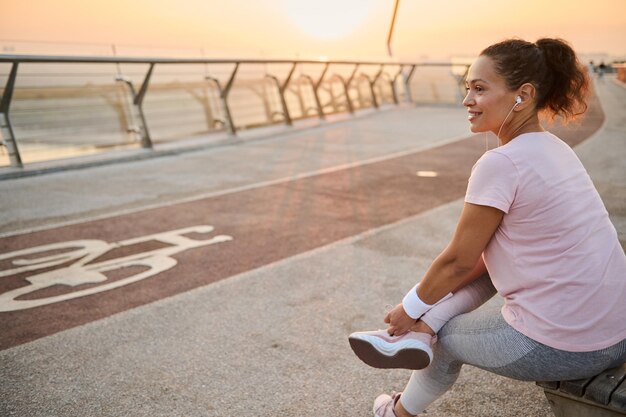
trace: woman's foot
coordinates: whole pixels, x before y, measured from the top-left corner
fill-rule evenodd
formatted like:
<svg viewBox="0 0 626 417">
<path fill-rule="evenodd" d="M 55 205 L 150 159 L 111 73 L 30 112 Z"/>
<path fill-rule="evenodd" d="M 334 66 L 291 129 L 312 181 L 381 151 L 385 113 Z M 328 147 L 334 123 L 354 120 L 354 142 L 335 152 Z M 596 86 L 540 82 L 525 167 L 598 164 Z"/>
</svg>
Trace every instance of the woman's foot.
<svg viewBox="0 0 626 417">
<path fill-rule="evenodd" d="M 386 394 L 381 395 L 375 399 L 373 409 L 374 417 L 415 417 L 407 412 L 399 401 L 400 397 L 402 393 L 392 392 L 391 396 Z"/>
<path fill-rule="evenodd" d="M 417 370 L 422 369 L 428 366 L 432 360 L 433 354 L 431 347 L 434 338 L 430 334 L 410 331 L 400 336 L 390 336 L 385 329 L 376 331 L 356 332 L 349 335 L 349 341 L 352 349 L 358 358 L 370 366 L 383 369 L 396 368 Z"/>
<path fill-rule="evenodd" d="M 401 394 L 394 391 L 391 395 L 383 394 L 379 396 L 375 399 L 373 407 L 374 417 L 398 417 L 394 410 L 396 404 L 400 398 Z"/>
</svg>

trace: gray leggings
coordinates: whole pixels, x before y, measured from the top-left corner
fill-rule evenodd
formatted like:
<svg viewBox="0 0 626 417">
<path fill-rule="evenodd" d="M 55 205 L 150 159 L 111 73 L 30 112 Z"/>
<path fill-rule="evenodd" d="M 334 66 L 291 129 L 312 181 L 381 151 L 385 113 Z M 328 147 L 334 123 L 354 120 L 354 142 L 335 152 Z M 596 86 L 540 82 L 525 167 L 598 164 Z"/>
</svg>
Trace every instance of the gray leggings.
<svg viewBox="0 0 626 417">
<path fill-rule="evenodd" d="M 525 336 L 510 326 L 503 318 L 500 312 L 500 306 L 486 305 L 476 310 L 455 316 L 444 325 L 438 333 L 438 341 L 433 347 L 434 356 L 433 361 L 427 368 L 414 372 L 401 397 L 402 404 L 409 413 L 416 414 L 421 412 L 431 403 L 451 388 L 459 375 L 463 364 L 468 364 L 504 376 L 520 380 L 535 381 L 544 381 L 578 379 L 590 377 L 608 368 L 620 365 L 626 361 L 626 339 L 608 348 L 590 352 L 570 352 L 548 347 Z M 482 278 L 475 285 L 486 285 Z"/>
</svg>

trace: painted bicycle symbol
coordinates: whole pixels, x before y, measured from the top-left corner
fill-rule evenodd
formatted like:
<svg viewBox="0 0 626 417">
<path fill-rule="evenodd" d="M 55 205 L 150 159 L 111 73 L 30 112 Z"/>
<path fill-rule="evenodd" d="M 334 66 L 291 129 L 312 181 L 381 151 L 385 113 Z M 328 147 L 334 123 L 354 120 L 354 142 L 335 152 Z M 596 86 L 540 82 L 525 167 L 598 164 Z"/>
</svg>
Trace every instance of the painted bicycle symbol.
<svg viewBox="0 0 626 417">
<path fill-rule="evenodd" d="M 26 272 L 35 271 L 74 262 L 68 266 L 35 274 L 25 278 L 30 284 L 0 294 L 0 312 L 6 312 L 27 309 L 103 292 L 124 286 L 158 274 L 175 266 L 178 261 L 170 256 L 189 249 L 231 241 L 231 236 L 219 235 L 203 240 L 198 240 L 185 236 L 192 233 L 205 234 L 213 232 L 214 227 L 209 225 L 199 225 L 111 243 L 100 240 L 74 240 L 33 247 L 0 255 L 0 263 L 8 263 L 12 269 L 0 270 L 0 278 L 12 276 Z M 151 241 L 156 241 L 169 246 L 97 262 L 91 262 L 112 250 Z M 26 295 L 57 285 L 72 287 L 100 283 L 104 284 L 75 291 L 43 298 L 25 299 Z M 131 267 L 140 267 L 142 272 L 117 280 L 109 280 L 104 273 L 122 270 Z"/>
</svg>

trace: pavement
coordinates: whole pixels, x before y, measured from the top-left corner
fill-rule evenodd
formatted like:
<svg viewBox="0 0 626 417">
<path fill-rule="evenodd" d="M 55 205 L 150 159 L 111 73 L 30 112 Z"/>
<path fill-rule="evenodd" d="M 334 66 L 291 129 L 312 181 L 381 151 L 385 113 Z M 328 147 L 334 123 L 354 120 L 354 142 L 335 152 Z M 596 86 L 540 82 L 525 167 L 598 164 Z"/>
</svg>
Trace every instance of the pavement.
<svg viewBox="0 0 626 417">
<path fill-rule="evenodd" d="M 396 304 L 449 240 L 462 205 L 463 193 L 470 167 L 485 149 L 484 136 L 469 136 L 464 108 L 441 106 L 402 106 L 358 117 L 255 135 L 251 132 L 231 144 L 222 141 L 215 146 L 158 157 L 0 181 L 0 372 L 0 416 L 370 416 L 373 399 L 382 392 L 401 389 L 410 377 L 407 370 L 381 371 L 364 366 L 351 352 L 346 337 L 352 331 L 381 328 L 386 304 Z M 589 116 L 577 129 L 552 126 L 574 148 L 589 172 L 606 205 L 623 245 L 626 240 L 626 154 L 626 89 L 609 79 L 597 84 L 597 97 Z M 541 390 L 531 382 L 514 381 L 466 366 L 453 389 L 428 408 L 427 416 L 550 416 L 550 407 Z M 484 308 L 496 308 L 501 301 L 494 297 Z"/>
</svg>

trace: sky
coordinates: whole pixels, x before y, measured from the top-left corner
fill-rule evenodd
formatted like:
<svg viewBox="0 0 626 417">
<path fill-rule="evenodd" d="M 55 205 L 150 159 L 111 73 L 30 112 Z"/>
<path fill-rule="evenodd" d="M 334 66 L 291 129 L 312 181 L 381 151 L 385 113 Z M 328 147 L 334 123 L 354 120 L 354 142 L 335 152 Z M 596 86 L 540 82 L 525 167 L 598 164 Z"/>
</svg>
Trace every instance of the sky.
<svg viewBox="0 0 626 417">
<path fill-rule="evenodd" d="M 0 41 L 5 53 L 27 53 L 46 46 L 59 54 L 79 51 L 88 54 L 109 53 L 114 44 L 118 55 L 129 55 L 144 47 L 152 47 L 155 55 L 172 55 L 174 51 L 184 51 L 184 55 L 202 55 L 212 58 L 280 58 L 379 59 L 388 58 L 386 42 L 395 0 L 70 0 L 0 0 Z M 506 38 L 515 37 L 533 41 L 541 37 L 559 37 L 568 40 L 580 54 L 607 54 L 613 57 L 626 58 L 626 0 L 526 0 L 522 2 L 487 0 L 400 0 L 392 43 L 393 59 L 402 61 L 417 60 L 444 60 L 458 56 L 475 56 L 488 45 Z M 79 43 L 85 46 L 76 50 L 70 43 Z M 18 46 L 7 49 L 12 43 Z"/>
</svg>

